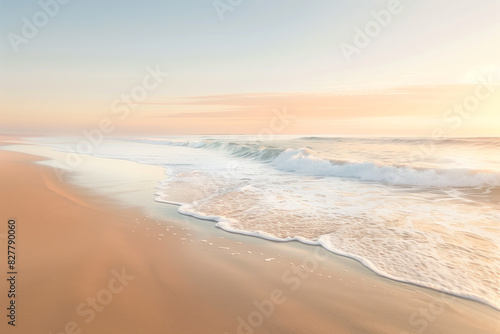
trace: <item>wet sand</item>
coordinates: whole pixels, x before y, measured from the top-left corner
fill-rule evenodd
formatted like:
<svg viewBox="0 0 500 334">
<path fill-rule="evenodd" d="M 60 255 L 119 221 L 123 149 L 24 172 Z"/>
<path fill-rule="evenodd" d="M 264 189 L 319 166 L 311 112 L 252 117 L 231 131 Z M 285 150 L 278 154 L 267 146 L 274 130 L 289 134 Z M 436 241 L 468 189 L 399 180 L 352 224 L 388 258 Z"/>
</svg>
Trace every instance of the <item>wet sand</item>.
<svg viewBox="0 0 500 334">
<path fill-rule="evenodd" d="M 6 248 L 7 219 L 15 218 L 17 226 L 17 270 L 16 327 L 8 326 L 5 314 L 0 327 L 3 333 L 289 333 L 500 333 L 500 312 L 478 303 L 379 277 L 355 261 L 329 253 L 316 246 L 309 246 L 294 242 L 280 243 L 221 231 L 211 222 L 185 217 L 176 213 L 176 207 L 153 202 L 154 189 L 149 189 L 154 180 L 133 183 L 133 187 L 143 186 L 150 194 L 151 209 L 119 203 L 94 190 L 59 180 L 51 168 L 34 163 L 45 158 L 22 153 L 0 150 L 0 203 L 2 224 L 0 246 Z M 2 312 L 6 314 L 8 285 L 3 278 L 0 289 Z M 153 167 L 114 161 L 126 168 L 135 168 L 153 173 Z M 1 260 L 2 275 L 6 272 L 6 255 Z"/>
</svg>

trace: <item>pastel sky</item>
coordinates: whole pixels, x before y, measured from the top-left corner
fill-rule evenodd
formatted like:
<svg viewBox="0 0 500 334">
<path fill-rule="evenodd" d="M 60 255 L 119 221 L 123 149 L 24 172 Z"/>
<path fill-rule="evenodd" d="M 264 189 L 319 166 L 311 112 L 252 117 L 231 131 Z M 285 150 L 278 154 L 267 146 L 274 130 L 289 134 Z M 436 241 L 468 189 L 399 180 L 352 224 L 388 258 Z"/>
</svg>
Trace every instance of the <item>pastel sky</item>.
<svg viewBox="0 0 500 334">
<path fill-rule="evenodd" d="M 256 133 L 270 126 L 278 110 L 293 116 L 285 127 L 279 127 L 279 134 L 326 134 L 337 135 L 428 136 L 437 128 L 450 136 L 500 136 L 500 1 L 496 0 L 399 0 L 378 1 L 372 0 L 141 0 L 26 0 L 20 1 L 0 0 L 0 133 L 65 134 L 78 136 L 83 130 L 97 128 L 103 119 L 113 124 L 112 135 L 135 134 L 167 135 L 172 134 L 221 134 Z M 153 68 L 169 73 L 158 83 L 146 78 Z M 148 84 L 147 95 L 125 103 L 122 96 L 144 91 L 144 79 Z M 346 44 L 357 50 L 346 57 Z M 374 13 L 378 14 L 383 23 L 377 23 Z M 359 30 L 369 34 L 359 38 Z"/>
</svg>

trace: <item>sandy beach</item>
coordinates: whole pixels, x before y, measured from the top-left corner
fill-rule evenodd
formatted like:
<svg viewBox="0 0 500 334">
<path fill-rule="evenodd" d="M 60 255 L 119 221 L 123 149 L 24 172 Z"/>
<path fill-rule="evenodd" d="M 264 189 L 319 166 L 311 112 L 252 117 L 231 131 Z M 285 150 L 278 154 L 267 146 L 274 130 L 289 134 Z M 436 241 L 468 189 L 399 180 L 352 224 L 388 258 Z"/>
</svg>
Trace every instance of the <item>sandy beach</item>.
<svg viewBox="0 0 500 334">
<path fill-rule="evenodd" d="M 0 177 L 0 334 L 500 334 L 500 45 L 500 0 L 464 1 L 441 0 L 287 1 L 199 0 L 185 1 L 138 1 L 0 0 Z"/>
<path fill-rule="evenodd" d="M 499 312 L 483 304 L 412 285 L 400 283 L 380 277 L 353 260 L 330 253 L 317 246 L 309 246 L 295 242 L 276 242 L 225 232 L 216 228 L 212 222 L 181 216 L 174 206 L 154 202 L 154 174 L 148 182 L 142 181 L 132 185 L 150 193 L 151 212 L 139 205 L 133 206 L 114 201 L 91 189 L 60 181 L 51 168 L 36 163 L 47 158 L 0 149 L 0 205 L 2 217 L 1 248 L 6 248 L 8 219 L 15 219 L 17 226 L 17 270 L 16 327 L 10 326 L 2 313 L 1 333 L 253 333 L 440 333 L 487 334 L 500 333 Z M 6 314 L 8 283 L 3 278 L 0 287 L 2 312 Z M 4 254 L 1 260 L 2 275 L 6 274 L 6 258 Z M 128 169 L 132 163 L 115 161 Z M 138 170 L 154 168 L 135 164 Z M 2 142 L 8 144 L 9 137 Z"/>
</svg>

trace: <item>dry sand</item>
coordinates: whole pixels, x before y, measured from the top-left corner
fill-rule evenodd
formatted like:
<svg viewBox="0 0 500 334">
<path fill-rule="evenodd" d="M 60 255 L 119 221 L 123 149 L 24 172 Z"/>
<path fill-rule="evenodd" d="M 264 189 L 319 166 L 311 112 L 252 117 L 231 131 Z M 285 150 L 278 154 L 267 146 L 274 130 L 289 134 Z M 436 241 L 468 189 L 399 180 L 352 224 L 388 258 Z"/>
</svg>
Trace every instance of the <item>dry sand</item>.
<svg viewBox="0 0 500 334">
<path fill-rule="evenodd" d="M 2 316 L 1 333 L 276 333 L 468 333 L 500 333 L 499 312 L 477 303 L 379 277 L 352 260 L 328 253 L 319 248 L 295 243 L 279 243 L 223 232 L 207 222 L 177 219 L 160 221 L 148 216 L 138 207 L 126 207 L 110 204 L 109 200 L 90 191 L 59 181 L 51 169 L 34 163 L 43 158 L 15 152 L 0 151 L 0 221 L 1 273 L 6 276 L 6 247 L 7 220 L 15 217 L 17 224 L 17 318 L 15 328 L 7 325 L 7 281 L 2 279 L 0 289 Z M 200 229 L 190 228 L 190 224 L 205 225 Z"/>
</svg>

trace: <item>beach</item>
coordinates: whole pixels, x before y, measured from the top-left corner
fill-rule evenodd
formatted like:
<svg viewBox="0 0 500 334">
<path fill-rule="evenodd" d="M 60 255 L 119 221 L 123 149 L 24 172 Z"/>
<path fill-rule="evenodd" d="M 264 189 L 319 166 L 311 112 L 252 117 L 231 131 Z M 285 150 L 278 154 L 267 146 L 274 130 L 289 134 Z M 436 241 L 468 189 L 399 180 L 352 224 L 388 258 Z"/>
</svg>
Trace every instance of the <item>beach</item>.
<svg viewBox="0 0 500 334">
<path fill-rule="evenodd" d="M 17 225 L 17 269 L 16 326 L 9 326 L 4 315 L 0 327 L 3 333 L 313 333 L 489 333 L 500 333 L 499 311 L 481 303 L 410 284 L 403 283 L 379 276 L 355 260 L 334 254 L 318 246 L 306 245 L 297 241 L 281 242 L 228 232 L 215 227 L 213 222 L 180 215 L 176 206 L 154 201 L 154 187 L 163 171 L 160 167 L 116 160 L 106 164 L 106 158 L 89 157 L 95 167 L 104 162 L 116 179 L 108 178 L 107 188 L 113 183 L 117 187 L 113 191 L 137 201 L 119 201 L 95 189 L 100 185 L 88 171 L 73 172 L 80 185 L 59 179 L 53 169 L 39 163 L 49 157 L 19 152 L 32 144 L 25 143 L 0 149 L 0 203 L 3 225 L 0 231 L 2 248 L 6 245 L 7 221 L 14 218 Z M 7 282 L 3 280 L 0 286 L 2 307 L 5 313 Z M 127 182 L 120 183 L 119 177 L 127 169 Z M 13 138 L 3 138 L 2 143 L 7 146 Z M 2 273 L 6 272 L 6 259 L 2 259 Z"/>
<path fill-rule="evenodd" d="M 365 0 L 361 1 L 244 1 L 240 0 L 138 1 L 0 0 L 1 61 L 0 102 L 0 334 L 500 334 L 500 23 L 500 1 Z"/>
</svg>

